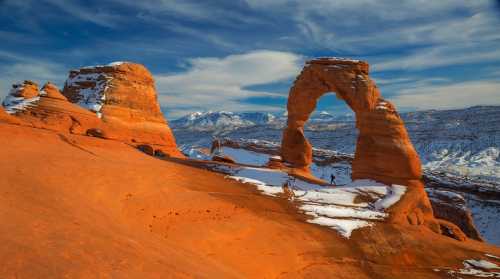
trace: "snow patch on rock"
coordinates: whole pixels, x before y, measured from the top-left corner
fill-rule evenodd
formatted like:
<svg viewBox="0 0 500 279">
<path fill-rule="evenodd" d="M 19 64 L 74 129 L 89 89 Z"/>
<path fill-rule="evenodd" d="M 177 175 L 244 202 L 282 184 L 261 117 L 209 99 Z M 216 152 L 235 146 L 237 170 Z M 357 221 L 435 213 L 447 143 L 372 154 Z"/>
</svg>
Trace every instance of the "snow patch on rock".
<svg viewBox="0 0 500 279">
<path fill-rule="evenodd" d="M 22 83 L 17 83 L 19 84 L 15 84 L 3 101 L 2 105 L 7 113 L 11 114 L 15 114 L 16 112 L 21 111 L 33 106 L 40 100 L 40 96 L 37 96 L 30 98 L 19 97 L 18 92 L 23 91 L 24 87 Z"/>
<path fill-rule="evenodd" d="M 93 83 L 94 86 L 87 88 L 83 88 L 79 89 L 78 93 L 79 97 L 77 103 L 79 105 L 87 109 L 96 113 L 99 118 L 102 117 L 101 110 L 106 100 L 106 91 L 110 88 L 110 84 L 113 78 L 103 73 L 80 73 L 76 75 L 71 77 L 66 80 L 65 86 L 70 87 L 80 87 L 81 84 L 88 83 Z"/>
<path fill-rule="evenodd" d="M 38 96 L 31 98 L 26 99 L 22 97 L 16 97 L 9 95 L 7 95 L 2 104 L 4 107 L 6 112 L 10 114 L 15 114 L 16 112 L 24 110 L 30 107 L 35 106 L 36 102 L 40 100 L 40 96 Z"/>
<path fill-rule="evenodd" d="M 383 220 L 387 215 L 384 210 L 395 204 L 406 191 L 406 186 L 394 185 L 389 186 L 370 180 L 356 180 L 347 185 L 338 187 L 326 187 L 291 177 L 283 171 L 264 168 L 240 167 L 226 167 L 225 171 L 231 173 L 226 178 L 254 185 L 264 194 L 270 196 L 285 196 L 292 202 L 296 203 L 298 208 L 305 214 L 312 217 L 308 222 L 328 227 L 335 230 L 344 237 L 349 238 L 354 230 L 365 227 L 374 225 L 373 221 Z"/>
<path fill-rule="evenodd" d="M 481 259 L 477 260 L 473 259 L 470 259 L 463 261 L 464 268 L 460 269 L 456 271 L 452 270 L 448 272 L 451 275 L 466 275 L 475 277 L 488 278 L 496 278 L 500 277 L 500 268 L 497 264 Z"/>
</svg>

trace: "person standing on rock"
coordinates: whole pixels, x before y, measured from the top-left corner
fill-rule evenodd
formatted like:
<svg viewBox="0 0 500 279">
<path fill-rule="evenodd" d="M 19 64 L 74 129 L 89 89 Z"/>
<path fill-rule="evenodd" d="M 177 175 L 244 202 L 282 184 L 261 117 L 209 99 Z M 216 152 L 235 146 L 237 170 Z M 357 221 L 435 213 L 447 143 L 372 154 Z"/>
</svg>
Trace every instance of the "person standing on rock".
<svg viewBox="0 0 500 279">
<path fill-rule="evenodd" d="M 336 181 L 335 180 L 336 178 L 334 174 L 331 174 L 330 179 L 330 184 L 334 185 L 335 187 L 336 185 Z"/>
</svg>

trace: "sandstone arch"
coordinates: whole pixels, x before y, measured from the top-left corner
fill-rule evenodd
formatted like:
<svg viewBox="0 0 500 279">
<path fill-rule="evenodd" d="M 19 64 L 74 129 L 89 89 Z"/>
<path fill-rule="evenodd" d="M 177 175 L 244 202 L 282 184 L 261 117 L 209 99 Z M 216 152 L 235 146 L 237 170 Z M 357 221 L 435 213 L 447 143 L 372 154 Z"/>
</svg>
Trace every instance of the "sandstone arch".
<svg viewBox="0 0 500 279">
<path fill-rule="evenodd" d="M 328 92 L 335 92 L 338 98 L 343 99 L 354 112 L 356 117 L 356 126 L 359 131 L 356 147 L 355 156 L 352 166 L 352 179 L 359 179 L 367 178 L 390 184 L 394 183 L 408 185 L 408 181 L 420 179 L 421 175 L 421 166 L 419 158 L 409 138 L 403 122 L 393 105 L 389 102 L 383 99 L 376 85 L 369 77 L 369 64 L 363 61 L 334 58 L 318 58 L 307 62 L 304 68 L 295 81 L 290 91 L 287 105 L 288 117 L 287 126 L 283 133 L 282 148 L 281 152 L 283 160 L 294 167 L 308 170 L 312 160 L 312 147 L 305 137 L 303 128 L 311 113 L 315 110 L 317 101 L 321 96 Z"/>
</svg>

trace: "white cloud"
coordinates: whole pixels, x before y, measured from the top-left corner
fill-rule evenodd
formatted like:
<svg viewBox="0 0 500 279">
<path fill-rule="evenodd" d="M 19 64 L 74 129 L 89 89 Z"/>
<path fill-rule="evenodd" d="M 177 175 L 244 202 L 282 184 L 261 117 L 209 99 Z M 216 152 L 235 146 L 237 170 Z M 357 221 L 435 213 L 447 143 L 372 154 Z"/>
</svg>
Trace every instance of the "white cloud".
<svg viewBox="0 0 500 279">
<path fill-rule="evenodd" d="M 405 69 L 411 69 L 415 70 L 426 69 L 442 66 L 458 65 L 499 61 L 500 61 L 500 49 L 489 49 L 487 44 L 486 48 L 480 44 L 462 44 L 464 45 L 442 46 L 438 46 L 416 50 L 410 55 L 399 57 L 392 57 L 383 61 L 373 64 L 372 67 L 373 71 L 379 71 Z"/>
<path fill-rule="evenodd" d="M 13 10 L 18 11 L 20 10 L 24 12 L 23 20 L 33 20 L 29 17 L 37 17 L 36 14 L 40 12 L 40 6 L 47 6 L 48 3 L 50 8 L 54 7 L 60 11 L 69 15 L 73 18 L 79 19 L 88 22 L 94 23 L 94 24 L 106 27 L 116 27 L 118 22 L 122 17 L 112 12 L 105 11 L 99 7 L 94 8 L 87 3 L 83 3 L 73 0 L 25 0 L 21 1 L 15 0 L 5 0 L 5 6 Z M 54 16 L 51 14 L 47 14 L 47 16 Z M 59 13 L 56 16 L 61 17 Z M 42 14 L 43 17 L 46 14 Z"/>
<path fill-rule="evenodd" d="M 139 1 L 135 0 L 112 0 L 114 2 L 131 7 L 139 11 L 147 12 L 149 16 L 157 20 L 162 20 L 174 17 L 180 17 L 194 21 L 203 22 L 208 22 L 214 24 L 224 25 L 231 24 L 246 24 L 259 23 L 260 19 L 257 17 L 248 15 L 247 13 L 238 11 L 237 9 L 232 9 L 222 4 L 214 5 L 206 1 L 186 0 L 143 0 Z"/>
<path fill-rule="evenodd" d="M 156 80 L 160 101 L 167 108 L 186 108 L 184 114 L 194 109 L 203 110 L 219 110 L 223 109 L 236 111 L 253 110 L 272 110 L 273 106 L 244 104 L 240 100 L 251 97 L 267 97 L 271 98 L 284 97 L 280 94 L 258 90 L 245 89 L 251 86 L 268 84 L 285 81 L 294 77 L 299 73 L 302 66 L 303 57 L 293 53 L 264 50 L 258 50 L 242 54 L 232 55 L 222 58 L 196 58 L 188 60 L 189 68 L 186 72 L 174 74 L 164 74 L 156 75 Z"/>
<path fill-rule="evenodd" d="M 376 53 L 371 59 L 378 63 L 374 68 L 378 70 L 411 69 L 417 70 L 443 66 L 488 62 L 494 59 L 499 61 L 500 35 L 498 28 L 500 21 L 492 6 L 491 1 L 485 0 L 472 1 L 434 0 L 385 1 L 365 0 L 354 1 L 350 0 L 331 1 L 327 0 L 316 0 L 304 1 L 292 0 L 286 1 L 246 0 L 250 7 L 264 12 L 271 11 L 283 16 L 288 15 L 295 23 L 301 35 L 296 37 L 296 44 L 323 50 L 328 49 L 338 55 L 368 55 Z M 395 55 L 383 55 L 379 53 L 390 53 L 395 50 Z"/>
<path fill-rule="evenodd" d="M 477 105 L 500 105 L 500 82 L 495 80 L 486 80 L 484 81 L 470 81 L 452 84 L 424 86 L 401 90 L 398 95 L 390 99 L 400 108 L 419 109 L 441 109 L 462 108 Z"/>
</svg>

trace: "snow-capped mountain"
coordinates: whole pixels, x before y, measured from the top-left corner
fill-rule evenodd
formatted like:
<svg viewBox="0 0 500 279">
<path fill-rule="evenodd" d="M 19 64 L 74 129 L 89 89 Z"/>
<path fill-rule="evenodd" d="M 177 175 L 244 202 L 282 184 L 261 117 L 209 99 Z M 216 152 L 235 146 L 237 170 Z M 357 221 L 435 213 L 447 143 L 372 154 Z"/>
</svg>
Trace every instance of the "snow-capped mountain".
<svg viewBox="0 0 500 279">
<path fill-rule="evenodd" d="M 500 180 L 500 106 L 477 106 L 471 108 L 451 110 L 433 110 L 403 113 L 401 115 L 404 120 L 411 139 L 420 156 L 425 169 L 484 180 Z M 208 145 L 212 134 L 237 139 L 260 139 L 279 143 L 286 120 L 283 116 L 278 117 L 265 113 L 255 113 L 249 114 L 222 112 L 210 112 L 206 113 L 195 113 L 171 122 L 179 144 L 185 144 Z M 315 147 L 353 154 L 357 135 L 353 116 L 332 116 L 326 113 L 319 113 L 312 116 L 305 128 L 306 136 Z M 207 132 L 207 136 L 191 133 L 194 130 Z"/>
<path fill-rule="evenodd" d="M 196 131 L 219 131 L 232 130 L 252 126 L 269 124 L 278 119 L 273 114 L 257 112 L 241 113 L 236 113 L 224 111 L 210 111 L 206 112 L 194 112 L 175 120 L 171 121 L 170 124 L 173 129 L 186 129 Z"/>
<path fill-rule="evenodd" d="M 202 131 L 223 132 L 248 127 L 264 125 L 273 125 L 275 128 L 282 129 L 286 123 L 286 113 L 282 114 L 276 114 L 260 112 L 249 112 L 237 113 L 225 111 L 209 111 L 207 112 L 194 112 L 170 122 L 171 128 L 176 129 L 198 131 Z M 315 129 L 321 127 L 324 129 L 323 125 L 329 125 L 334 123 L 355 121 L 353 113 L 339 114 L 332 114 L 322 110 L 321 112 L 312 114 L 308 122 L 308 126 L 313 127 L 310 129 Z"/>
</svg>

